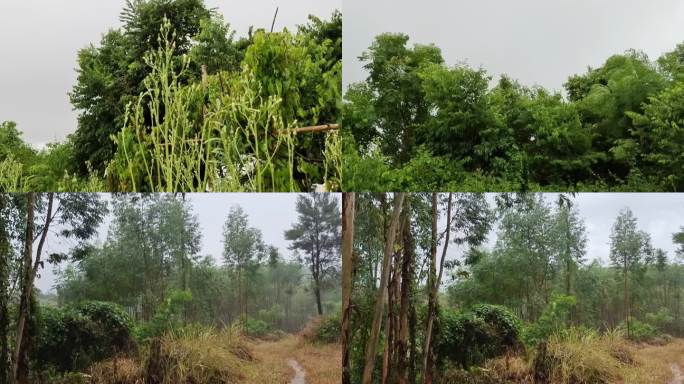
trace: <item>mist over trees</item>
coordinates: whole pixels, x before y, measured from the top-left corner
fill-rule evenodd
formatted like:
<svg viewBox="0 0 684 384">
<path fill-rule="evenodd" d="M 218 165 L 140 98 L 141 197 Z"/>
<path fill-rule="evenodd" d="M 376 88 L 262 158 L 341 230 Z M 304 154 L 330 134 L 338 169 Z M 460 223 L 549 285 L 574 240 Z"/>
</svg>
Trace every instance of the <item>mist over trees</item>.
<svg viewBox="0 0 684 384">
<path fill-rule="evenodd" d="M 345 131 L 345 191 L 427 190 L 492 191 L 504 190 L 587 190 L 678 191 L 684 189 L 680 159 L 682 136 L 681 120 L 684 113 L 681 102 L 684 61 L 684 44 L 653 61 L 637 49 L 609 57 L 602 66 L 568 77 L 563 93 L 523 85 L 505 75 L 496 81 L 483 69 L 472 68 L 464 64 L 449 66 L 445 64 L 439 48 L 433 45 L 408 45 L 409 36 L 402 34 L 385 33 L 378 36 L 360 58 L 369 74 L 366 80 L 352 85 L 346 90 L 343 116 Z"/>
<path fill-rule="evenodd" d="M 12 378 L 18 383 L 55 380 L 68 372 L 83 372 L 99 362 L 119 355 L 136 356 L 138 345 L 152 348 L 140 357 L 142 366 L 155 361 L 154 344 L 165 338 L 186 335 L 190 339 L 214 335 L 238 342 L 237 334 L 278 339 L 299 331 L 314 318 L 318 319 L 308 331 L 311 338 L 325 337 L 333 341 L 337 337 L 334 325 L 339 324 L 340 215 L 338 201 L 332 194 L 300 196 L 295 206 L 282 209 L 297 209 L 300 218 L 283 235 L 291 236 L 293 254 L 289 257 L 276 247 L 264 241 L 262 232 L 239 205 L 232 206 L 227 214 L 221 237 L 222 253 L 215 255 L 203 254 L 203 224 L 190 199 L 180 194 L 126 194 L 108 195 L 69 193 L 0 194 L 0 248 L 3 252 L 0 274 L 3 278 L 0 293 L 0 352 L 3 383 Z M 48 265 L 61 265 L 53 295 L 45 296 L 35 288 L 35 280 Z M 108 224 L 107 234 L 94 241 L 104 221 Z M 316 250 L 310 257 L 300 257 L 297 250 L 310 251 L 309 245 Z M 182 362 L 163 369 L 182 369 Z M 157 374 L 149 367 L 142 371 L 147 375 Z M 65 242 L 69 247 L 54 247 Z"/>
</svg>

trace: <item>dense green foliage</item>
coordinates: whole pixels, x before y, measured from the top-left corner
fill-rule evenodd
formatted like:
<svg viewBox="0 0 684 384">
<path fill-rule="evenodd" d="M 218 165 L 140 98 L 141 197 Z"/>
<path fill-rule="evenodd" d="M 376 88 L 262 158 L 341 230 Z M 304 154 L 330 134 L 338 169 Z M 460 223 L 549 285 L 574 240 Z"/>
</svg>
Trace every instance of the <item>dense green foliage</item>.
<svg viewBox="0 0 684 384">
<path fill-rule="evenodd" d="M 95 302 L 87 302 L 79 305 L 59 308 L 42 307 L 39 318 L 39 332 L 36 338 L 34 359 L 33 363 L 42 370 L 54 369 L 60 371 L 73 371 L 86 368 L 94 362 L 119 354 L 130 353 L 135 344 L 133 337 L 132 321 L 122 308 L 111 303 Z"/>
<path fill-rule="evenodd" d="M 328 315 L 321 318 L 315 329 L 314 341 L 321 343 L 335 343 L 339 341 L 340 337 L 340 326 L 341 320 L 338 311 Z"/>
<path fill-rule="evenodd" d="M 345 136 L 344 191 L 410 190 L 415 191 L 452 189 L 461 191 L 532 190 L 601 190 L 678 191 L 683 189 L 681 155 L 683 136 L 682 71 L 684 60 L 682 45 L 653 62 L 641 52 L 631 51 L 612 56 L 600 68 L 590 68 L 587 73 L 571 76 L 565 84 L 565 95 L 538 87 L 527 87 L 503 75 L 496 83 L 484 70 L 461 65 L 450 67 L 444 63 L 439 49 L 433 45 L 408 46 L 408 35 L 386 33 L 379 36 L 360 58 L 369 74 L 364 82 L 352 84 L 346 92 L 343 113 Z"/>
<path fill-rule="evenodd" d="M 339 190 L 341 182 L 341 146 L 337 131 L 296 133 L 295 128 L 337 123 L 341 101 L 341 43 L 342 15 L 337 11 L 326 21 L 313 16 L 294 32 L 251 30 L 247 37 L 236 38 L 235 33 L 219 14 L 205 5 L 203 0 L 128 0 L 121 14 L 121 28 L 109 30 L 97 45 L 92 44 L 78 52 L 78 79 L 69 95 L 74 108 L 79 114 L 77 130 L 62 143 L 55 143 L 37 152 L 21 141 L 13 123 L 4 123 L 0 128 L 0 185 L 4 190 L 171 191 L 308 191 L 322 184 L 329 190 Z"/>
<path fill-rule="evenodd" d="M 439 343 L 436 349 L 441 364 L 451 363 L 458 364 L 464 369 L 480 364 L 486 359 L 496 357 L 519 348 L 521 343 L 520 338 L 521 331 L 519 321 L 510 311 L 503 307 L 481 304 L 465 312 L 459 312 L 449 309 L 444 309 L 440 314 L 440 327 Z"/>
</svg>

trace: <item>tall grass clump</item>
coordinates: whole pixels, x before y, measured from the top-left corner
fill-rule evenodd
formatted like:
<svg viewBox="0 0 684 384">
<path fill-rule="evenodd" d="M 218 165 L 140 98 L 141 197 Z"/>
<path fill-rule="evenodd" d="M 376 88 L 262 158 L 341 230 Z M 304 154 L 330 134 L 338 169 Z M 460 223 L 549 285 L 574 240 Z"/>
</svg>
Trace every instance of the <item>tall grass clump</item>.
<svg viewBox="0 0 684 384">
<path fill-rule="evenodd" d="M 11 155 L 0 162 L 0 191 L 7 192 L 16 192 L 25 190 L 24 186 L 23 169 L 22 163 L 16 160 Z"/>
<path fill-rule="evenodd" d="M 242 364 L 253 359 L 242 335 L 237 327 L 228 328 L 220 331 L 210 327 L 192 326 L 171 332 L 152 342 L 149 348 L 145 369 L 147 377 L 156 379 L 159 384 L 186 383 L 232 383 L 241 378 Z"/>
<path fill-rule="evenodd" d="M 234 327 L 220 330 L 210 327 L 193 325 L 172 330 L 157 338 L 151 339 L 147 345 L 142 348 L 139 358 L 118 357 L 96 363 L 88 369 L 88 383 L 99 384 L 133 384 L 142 383 L 169 384 L 193 384 L 197 383 L 216 384 L 225 384 L 234 383 L 243 378 L 244 364 L 252 361 L 253 357 L 238 327 Z"/>
<path fill-rule="evenodd" d="M 592 383 L 613 383 L 621 380 L 621 373 L 627 365 L 635 365 L 634 356 L 634 348 L 625 339 L 621 331 L 613 331 L 601 334 L 594 330 L 578 328 L 570 328 L 563 332 L 551 336 L 547 342 L 539 344 L 534 361 L 534 373 L 535 379 L 550 382 L 587 384 Z"/>
<path fill-rule="evenodd" d="M 126 110 L 124 129 L 112 138 L 117 143 L 117 152 L 108 167 L 108 176 L 115 189 L 129 191 L 198 191 L 297 191 L 303 189 L 296 179 L 296 120 L 283 118 L 283 97 L 277 93 L 265 92 L 264 85 L 246 65 L 238 73 L 222 73 L 218 76 L 203 75 L 201 83 L 182 84 L 189 76 L 190 58 L 175 58 L 174 36 L 166 23 L 160 34 L 160 48 L 147 54 L 145 61 L 152 71 L 144 81 L 145 90 Z M 324 153 L 325 173 L 322 183 L 340 189 L 341 148 L 337 134 L 328 134 Z"/>
</svg>

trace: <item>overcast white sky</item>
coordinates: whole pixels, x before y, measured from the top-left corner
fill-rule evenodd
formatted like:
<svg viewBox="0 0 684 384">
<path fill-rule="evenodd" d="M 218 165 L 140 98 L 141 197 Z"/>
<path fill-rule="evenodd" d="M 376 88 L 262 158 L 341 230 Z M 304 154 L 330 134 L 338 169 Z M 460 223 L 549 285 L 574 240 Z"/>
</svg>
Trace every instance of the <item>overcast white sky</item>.
<svg viewBox="0 0 684 384">
<path fill-rule="evenodd" d="M 198 218 L 202 239 L 202 246 L 201 255 L 212 255 L 220 264 L 223 250 L 222 235 L 224 223 L 231 207 L 235 205 L 241 206 L 248 215 L 251 226 L 261 229 L 265 243 L 278 247 L 282 256 L 287 259 L 292 258 L 292 252 L 288 249 L 290 242 L 284 239 L 284 231 L 290 228 L 297 219 L 295 208 L 297 193 L 202 193 L 186 195 L 186 199 L 192 203 L 194 213 Z M 51 291 L 56 279 L 56 272 L 52 266 L 46 264 L 46 268 L 41 271 L 41 275 L 35 284 L 41 291 L 46 292 Z M 55 251 L 65 250 L 69 244 L 57 241 L 54 236 L 48 239 L 45 254 Z M 111 219 L 108 217 L 99 229 L 99 236 L 92 241 L 105 241 Z M 103 194 L 104 199 L 109 199 L 109 195 Z M 337 199 L 342 199 L 340 194 Z M 59 267 L 65 267 L 64 263 Z"/>
<path fill-rule="evenodd" d="M 376 35 L 385 32 L 399 32 L 408 34 L 411 38 L 409 43 L 434 44 L 441 48 L 447 64 L 452 65 L 465 61 L 473 67 L 481 66 L 497 78 L 499 74 L 506 73 L 527 85 L 537 84 L 552 89 L 560 89 L 569 75 L 584 72 L 589 65 L 597 68 L 612 54 L 621 53 L 630 48 L 642 49 L 653 59 L 673 49 L 677 43 L 684 41 L 684 2 L 680 0 L 518 0 L 514 1 L 496 0 L 371 0 L 344 0 L 344 53 L 343 79 L 345 90 L 349 83 L 363 80 L 366 76 L 357 58 L 371 43 Z"/>
<path fill-rule="evenodd" d="M 674 257 L 676 247 L 672 242 L 672 234 L 679 231 L 680 227 L 684 227 L 684 193 L 580 193 L 570 198 L 585 223 L 587 238 L 587 250 L 585 259 L 587 263 L 597 259 L 603 263 L 608 263 L 610 250 L 609 239 L 612 226 L 620 210 L 624 208 L 630 208 L 633 212 L 638 221 L 638 228 L 650 234 L 653 247 L 665 249 L 671 261 Z M 465 246 L 458 247 L 450 243 L 449 258 L 462 258 Z M 494 247 L 498 228 L 494 227 L 490 233 L 484 247 L 490 249 Z M 553 205 L 557 200 L 558 193 L 546 193 L 543 197 Z M 487 194 L 487 199 L 494 208 L 496 194 Z M 442 217 L 440 227 L 444 226 L 446 218 Z"/>
<path fill-rule="evenodd" d="M 0 121 L 12 120 L 17 122 L 19 130 L 24 132 L 24 139 L 36 146 L 60 140 L 76 129 L 76 114 L 72 109 L 67 94 L 75 83 L 77 51 L 91 43 L 99 43 L 102 34 L 120 25 L 118 18 L 125 1 L 119 0 L 0 0 L 0 88 Z M 343 0 L 204 0 L 208 7 L 216 7 L 239 36 L 245 36 L 250 26 L 270 28 L 275 8 L 280 6 L 275 29 L 290 28 L 305 23 L 310 13 L 327 19 L 335 9 L 341 9 Z"/>
</svg>

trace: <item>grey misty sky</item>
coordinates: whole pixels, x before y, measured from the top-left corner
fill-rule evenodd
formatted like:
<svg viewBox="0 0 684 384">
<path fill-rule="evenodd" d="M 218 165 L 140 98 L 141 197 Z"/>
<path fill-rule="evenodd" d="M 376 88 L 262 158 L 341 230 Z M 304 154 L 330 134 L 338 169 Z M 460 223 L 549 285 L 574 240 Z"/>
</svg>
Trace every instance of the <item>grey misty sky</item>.
<svg viewBox="0 0 684 384">
<path fill-rule="evenodd" d="M 599 67 L 610 55 L 622 53 L 631 48 L 643 50 L 652 60 L 684 41 L 684 3 L 680 0 L 662 0 L 654 1 L 632 0 L 450 0 L 344 0 L 344 17 L 343 76 L 344 90 L 350 83 L 364 80 L 367 75 L 357 57 L 369 47 L 376 35 L 385 32 L 399 32 L 407 34 L 411 38 L 409 44 L 434 44 L 440 47 L 447 64 L 453 65 L 465 62 L 474 67 L 483 67 L 496 80 L 500 74 L 505 73 L 527 85 L 538 85 L 559 91 L 570 75 L 584 72 L 588 66 Z"/>
<path fill-rule="evenodd" d="M 11 120 L 17 122 L 19 130 L 24 132 L 24 139 L 35 146 L 42 146 L 47 143 L 61 140 L 76 129 L 77 112 L 73 111 L 67 95 L 76 81 L 77 51 L 91 43 L 98 44 L 103 33 L 120 26 L 119 15 L 125 0 L 1 0 L 0 5 L 0 96 L 0 121 Z M 341 9 L 343 0 L 205 0 L 207 6 L 218 10 L 237 32 L 237 36 L 246 36 L 249 26 L 269 28 L 276 8 L 280 7 L 276 23 L 276 31 L 286 27 L 291 30 L 297 25 L 305 23 L 309 14 L 327 19 L 335 9 Z"/>
<path fill-rule="evenodd" d="M 597 260 L 605 264 L 609 263 L 610 243 L 610 235 L 612 226 L 621 209 L 626 208 L 631 209 L 637 219 L 638 228 L 650 234 L 653 247 L 660 248 L 666 251 L 670 260 L 674 260 L 676 247 L 672 242 L 672 234 L 684 226 L 684 193 L 581 193 L 574 196 L 568 195 L 574 205 L 579 211 L 579 216 L 584 220 L 587 236 L 586 263 Z M 452 242 L 449 246 L 448 257 L 461 259 L 466 246 L 455 246 Z M 491 250 L 495 245 L 498 229 L 496 225 L 489 234 L 484 247 Z M 559 194 L 547 193 L 543 197 L 554 207 Z M 487 194 L 487 199 L 491 206 L 495 207 L 495 194 Z M 440 228 L 444 227 L 446 221 L 443 215 L 440 221 Z"/>
<path fill-rule="evenodd" d="M 191 202 L 193 209 L 193 213 L 197 216 L 202 237 L 202 244 L 201 255 L 211 255 L 217 263 L 222 263 L 223 243 L 222 230 L 231 206 L 240 205 L 249 217 L 250 225 L 261 230 L 265 244 L 273 245 L 279 248 L 281 256 L 288 260 L 293 258 L 292 251 L 289 250 L 290 242 L 284 239 L 284 231 L 290 228 L 297 220 L 298 215 L 295 209 L 295 204 L 298 194 L 292 193 L 202 193 L 198 194 L 187 194 L 185 199 Z M 63 263 L 55 267 L 46 264 L 35 284 L 43 292 L 51 291 L 56 281 L 58 269 L 66 267 L 68 263 Z M 60 242 L 52 235 L 47 242 L 45 254 L 67 249 L 74 243 Z M 97 237 L 93 239 L 94 243 L 105 241 L 111 220 L 110 214 L 100 226 Z M 341 195 L 337 194 L 338 204 L 341 208 Z M 109 195 L 103 193 L 102 198 L 109 200 Z"/>
</svg>

